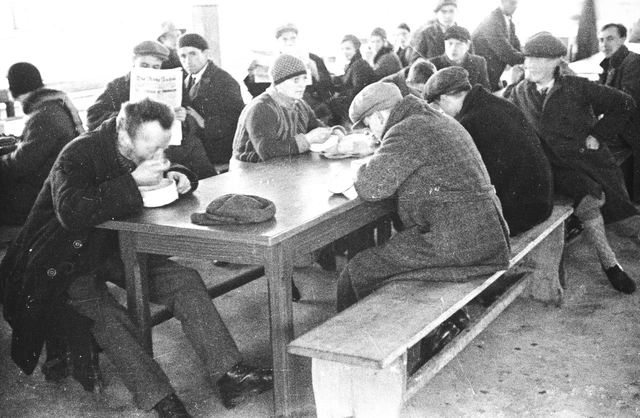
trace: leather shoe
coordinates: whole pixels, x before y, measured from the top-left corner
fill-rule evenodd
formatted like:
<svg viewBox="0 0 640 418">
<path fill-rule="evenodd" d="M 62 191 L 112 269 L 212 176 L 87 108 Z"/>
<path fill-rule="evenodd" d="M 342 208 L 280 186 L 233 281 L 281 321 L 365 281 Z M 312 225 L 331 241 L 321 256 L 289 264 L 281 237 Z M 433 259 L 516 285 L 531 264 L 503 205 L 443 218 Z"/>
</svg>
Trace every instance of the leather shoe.
<svg viewBox="0 0 640 418">
<path fill-rule="evenodd" d="M 222 403 L 228 409 L 233 409 L 243 401 L 248 394 L 257 394 L 262 393 L 273 388 L 273 369 L 262 369 L 247 365 L 242 362 L 240 362 L 231 369 L 221 378 L 217 381 Z"/>
<path fill-rule="evenodd" d="M 159 418 L 194 418 L 187 411 L 184 405 L 175 393 L 169 395 L 164 398 L 152 408 L 158 412 Z"/>
<path fill-rule="evenodd" d="M 616 264 L 616 265 L 607 269 L 603 267 L 602 268 L 611 284 L 613 288 L 620 292 L 627 294 L 632 294 L 636 289 L 636 285 L 633 279 L 632 279 L 622 270 L 620 266 Z"/>
</svg>

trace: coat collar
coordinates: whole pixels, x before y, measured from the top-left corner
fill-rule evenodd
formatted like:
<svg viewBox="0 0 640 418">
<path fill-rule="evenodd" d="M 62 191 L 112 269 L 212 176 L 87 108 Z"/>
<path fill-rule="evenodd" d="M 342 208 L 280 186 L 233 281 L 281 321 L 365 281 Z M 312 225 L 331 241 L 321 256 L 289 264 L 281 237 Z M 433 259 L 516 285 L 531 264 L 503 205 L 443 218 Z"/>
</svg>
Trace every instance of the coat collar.
<svg viewBox="0 0 640 418">
<path fill-rule="evenodd" d="M 605 58 L 602 62 L 601 60 L 600 66 L 604 69 L 605 73 L 611 69 L 616 69 L 620 67 L 625 58 L 629 55 L 629 51 L 626 45 L 622 45 L 610 58 Z"/>
</svg>

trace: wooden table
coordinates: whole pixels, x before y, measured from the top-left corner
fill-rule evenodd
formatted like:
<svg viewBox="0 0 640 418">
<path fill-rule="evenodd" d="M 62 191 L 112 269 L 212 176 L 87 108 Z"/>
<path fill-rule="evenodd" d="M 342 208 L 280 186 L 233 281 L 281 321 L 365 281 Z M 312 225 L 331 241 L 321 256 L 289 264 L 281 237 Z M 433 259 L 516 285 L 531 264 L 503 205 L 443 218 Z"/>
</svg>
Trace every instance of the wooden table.
<svg viewBox="0 0 640 418">
<path fill-rule="evenodd" d="M 292 372 L 286 345 L 294 338 L 291 293 L 294 257 L 310 253 L 361 227 L 389 214 L 395 210 L 395 204 L 391 201 L 368 203 L 358 198 L 353 188 L 342 195 L 332 195 L 327 189 L 327 184 L 338 174 L 349 175 L 351 160 L 327 160 L 314 153 L 292 157 L 277 159 L 203 180 L 195 192 L 166 207 L 145 210 L 127 219 L 105 222 L 100 227 L 119 231 L 120 249 L 126 268 L 128 307 L 146 345 L 151 353 L 151 336 L 146 268 L 146 254 L 157 254 L 195 258 L 205 258 L 238 263 L 263 265 L 268 283 L 271 341 L 273 356 L 274 382 L 274 407 L 276 416 L 292 416 Z M 229 193 L 238 193 L 256 195 L 272 200 L 277 208 L 275 219 L 258 224 L 249 225 L 199 226 L 190 222 L 190 213 L 203 212 L 214 198 Z"/>
</svg>

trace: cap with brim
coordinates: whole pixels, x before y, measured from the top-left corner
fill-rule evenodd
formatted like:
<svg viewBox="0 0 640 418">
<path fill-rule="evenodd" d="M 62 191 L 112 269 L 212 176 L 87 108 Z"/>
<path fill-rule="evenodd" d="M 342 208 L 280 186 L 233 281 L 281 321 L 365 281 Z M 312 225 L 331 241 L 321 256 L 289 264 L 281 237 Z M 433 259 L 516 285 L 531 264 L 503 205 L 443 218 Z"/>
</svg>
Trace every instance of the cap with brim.
<svg viewBox="0 0 640 418">
<path fill-rule="evenodd" d="M 425 88 L 424 99 L 430 102 L 436 99 L 441 95 L 457 91 L 464 88 L 471 88 L 468 71 L 462 67 L 452 66 L 440 70 L 430 77 L 426 84 Z"/>
<path fill-rule="evenodd" d="M 467 42 L 471 41 L 471 36 L 469 32 L 466 28 L 459 26 L 455 25 L 450 27 L 445 31 L 444 36 L 445 41 L 449 39 L 455 39 L 463 42 Z"/>
<path fill-rule="evenodd" d="M 557 58 L 565 56 L 567 53 L 567 49 L 560 39 L 556 38 L 550 32 L 540 32 L 533 35 L 525 44 L 523 48 L 523 53 L 525 57 L 544 58 Z"/>
<path fill-rule="evenodd" d="M 164 61 L 164 60 L 168 59 L 170 51 L 165 46 L 158 42 L 148 40 L 150 41 L 145 41 L 137 45 L 133 48 L 133 54 L 137 56 L 144 56 L 149 55 L 154 56 Z"/>
<path fill-rule="evenodd" d="M 353 124 L 352 129 L 359 129 L 364 128 L 363 120 L 377 111 L 393 108 L 397 104 L 402 100 L 402 95 L 398 87 L 392 83 L 387 83 L 377 82 L 367 86 L 356 95 L 351 104 L 349 110 L 349 117 Z"/>
</svg>

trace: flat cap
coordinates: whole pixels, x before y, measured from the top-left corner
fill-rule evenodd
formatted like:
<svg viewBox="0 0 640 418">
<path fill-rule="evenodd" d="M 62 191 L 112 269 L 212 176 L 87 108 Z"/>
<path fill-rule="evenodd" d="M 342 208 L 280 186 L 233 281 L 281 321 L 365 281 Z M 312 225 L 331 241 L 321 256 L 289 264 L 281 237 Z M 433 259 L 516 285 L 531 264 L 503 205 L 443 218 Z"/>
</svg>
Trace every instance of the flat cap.
<svg viewBox="0 0 640 418">
<path fill-rule="evenodd" d="M 432 101 L 444 94 L 450 93 L 466 87 L 471 88 L 468 71 L 462 67 L 452 66 L 440 70 L 430 77 L 426 84 L 424 96 L 425 100 Z"/>
<path fill-rule="evenodd" d="M 469 32 L 466 28 L 459 26 L 455 25 L 450 27 L 445 31 L 444 36 L 444 40 L 455 39 L 463 42 L 467 42 L 471 41 L 471 36 Z"/>
<path fill-rule="evenodd" d="M 164 61 L 169 58 L 169 49 L 157 41 L 145 41 L 138 44 L 133 48 L 133 54 L 139 56 L 144 56 L 149 55 L 154 56 Z"/>
<path fill-rule="evenodd" d="M 299 33 L 296 25 L 292 23 L 286 23 L 276 28 L 276 30 L 275 35 L 276 39 L 283 35 L 284 33 L 289 32 L 293 32 L 297 35 Z"/>
<path fill-rule="evenodd" d="M 187 47 L 191 47 L 196 48 L 202 51 L 206 51 L 209 47 L 207 41 L 201 35 L 194 33 L 185 33 L 179 37 L 177 43 L 179 48 Z"/>
<path fill-rule="evenodd" d="M 458 4 L 457 0 L 437 0 L 435 5 L 434 12 L 437 13 L 442 7 L 449 6 L 453 6 L 457 8 Z"/>
<path fill-rule="evenodd" d="M 565 56 L 567 53 L 567 49 L 560 39 L 556 38 L 550 32 L 540 32 L 534 35 L 524 44 L 523 53 L 525 56 L 539 58 L 556 58 Z"/>
<path fill-rule="evenodd" d="M 376 82 L 367 86 L 356 95 L 351 104 L 349 110 L 349 117 L 353 124 L 353 129 L 358 129 L 364 127 L 363 123 L 363 119 L 377 111 L 392 108 L 402 100 L 402 95 L 399 89 L 395 84 L 391 83 Z"/>
</svg>

